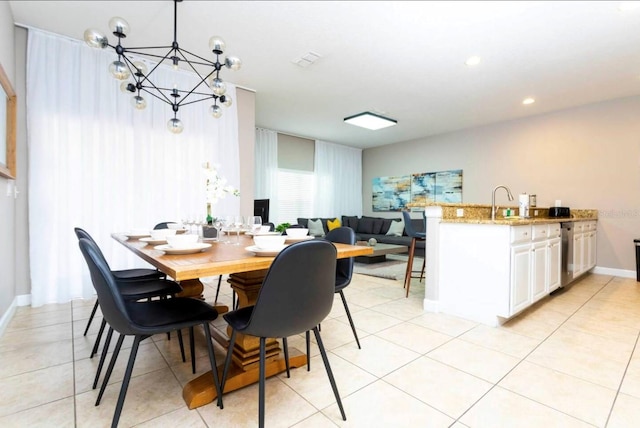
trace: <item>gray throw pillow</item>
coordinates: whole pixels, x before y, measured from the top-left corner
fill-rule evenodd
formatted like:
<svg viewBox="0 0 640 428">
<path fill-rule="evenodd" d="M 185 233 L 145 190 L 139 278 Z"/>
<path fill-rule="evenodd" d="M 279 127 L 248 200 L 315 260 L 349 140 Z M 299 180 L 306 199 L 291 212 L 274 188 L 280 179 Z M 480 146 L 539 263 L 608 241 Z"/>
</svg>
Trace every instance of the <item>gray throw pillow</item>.
<svg viewBox="0 0 640 428">
<path fill-rule="evenodd" d="M 322 223 L 323 222 L 319 219 L 315 220 L 309 219 L 308 223 L 309 235 L 317 237 L 324 237 L 325 235 L 324 229 Z"/>
</svg>

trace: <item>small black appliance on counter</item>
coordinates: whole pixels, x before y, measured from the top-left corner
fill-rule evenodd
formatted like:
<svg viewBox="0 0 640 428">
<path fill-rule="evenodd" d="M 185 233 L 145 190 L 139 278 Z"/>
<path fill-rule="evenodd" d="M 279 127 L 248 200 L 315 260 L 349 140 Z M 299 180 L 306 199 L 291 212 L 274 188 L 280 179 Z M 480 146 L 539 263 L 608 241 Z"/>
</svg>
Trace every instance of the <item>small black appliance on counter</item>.
<svg viewBox="0 0 640 428">
<path fill-rule="evenodd" d="M 549 210 L 549 217 L 552 218 L 570 218 L 571 214 L 570 213 L 570 208 L 568 207 L 550 207 Z"/>
</svg>

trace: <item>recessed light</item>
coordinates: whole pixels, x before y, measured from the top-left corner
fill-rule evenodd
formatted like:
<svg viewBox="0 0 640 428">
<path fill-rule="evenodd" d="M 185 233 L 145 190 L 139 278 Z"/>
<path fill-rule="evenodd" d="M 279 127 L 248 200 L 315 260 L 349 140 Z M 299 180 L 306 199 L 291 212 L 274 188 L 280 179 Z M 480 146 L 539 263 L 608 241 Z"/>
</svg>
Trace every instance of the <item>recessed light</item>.
<svg viewBox="0 0 640 428">
<path fill-rule="evenodd" d="M 529 105 L 535 103 L 535 99 L 530 97 L 526 97 L 522 102 L 522 104 L 527 105 Z"/>
<path fill-rule="evenodd" d="M 465 65 L 470 66 L 470 67 L 478 65 L 481 61 L 481 57 L 477 56 L 471 56 L 465 61 Z"/>
<path fill-rule="evenodd" d="M 369 112 L 364 112 L 348 117 L 344 118 L 344 122 L 372 130 L 376 130 L 396 125 L 397 121 L 393 119 L 387 118 L 383 116 Z"/>
</svg>

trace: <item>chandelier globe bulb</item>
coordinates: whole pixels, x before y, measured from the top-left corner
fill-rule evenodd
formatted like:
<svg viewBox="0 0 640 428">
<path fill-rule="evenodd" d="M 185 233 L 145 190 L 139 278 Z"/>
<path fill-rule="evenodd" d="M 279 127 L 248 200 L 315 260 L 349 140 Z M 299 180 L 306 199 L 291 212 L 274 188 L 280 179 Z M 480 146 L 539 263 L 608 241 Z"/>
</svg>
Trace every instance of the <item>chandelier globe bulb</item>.
<svg viewBox="0 0 640 428">
<path fill-rule="evenodd" d="M 144 62 L 140 61 L 134 61 L 133 64 L 137 71 L 134 74 L 140 77 L 148 75 L 147 74 L 148 70 L 147 66 Z"/>
<path fill-rule="evenodd" d="M 224 106 L 227 107 L 231 107 L 232 103 L 232 98 L 227 95 L 225 95 L 221 97 L 221 101 Z M 224 101 L 223 99 L 224 97 Z"/>
<path fill-rule="evenodd" d="M 147 104 L 146 100 L 141 96 L 137 95 L 133 97 L 131 102 L 135 109 L 139 110 L 143 110 L 146 108 Z"/>
<path fill-rule="evenodd" d="M 125 63 L 119 60 L 110 63 L 109 70 L 113 77 L 119 80 L 125 80 L 130 77 L 130 73 Z"/>
<path fill-rule="evenodd" d="M 230 69 L 234 71 L 238 71 L 241 68 L 242 62 L 239 57 L 231 56 L 225 58 L 225 66 Z"/>
<path fill-rule="evenodd" d="M 167 129 L 171 132 L 175 134 L 181 134 L 184 128 L 182 121 L 176 118 L 173 118 L 168 121 L 167 125 Z"/>
<path fill-rule="evenodd" d="M 130 29 L 128 22 L 124 19 L 120 17 L 114 17 L 109 20 L 108 25 L 110 29 L 116 36 L 121 37 L 126 37 Z"/>
<path fill-rule="evenodd" d="M 90 28 L 85 30 L 83 38 L 87 45 L 93 48 L 97 48 L 102 49 L 106 48 L 108 45 L 108 39 L 101 31 L 94 29 Z"/>
<path fill-rule="evenodd" d="M 220 106 L 214 104 L 214 105 L 211 106 L 209 110 L 210 114 L 216 119 L 221 117 L 222 115 L 222 110 L 220 107 Z"/>
<path fill-rule="evenodd" d="M 222 54 L 226 48 L 226 45 L 224 40 L 219 36 L 212 36 L 209 41 L 209 47 L 212 52 L 218 55 Z"/>
<path fill-rule="evenodd" d="M 212 91 L 215 95 L 220 96 L 224 95 L 226 92 L 226 83 L 220 79 L 218 78 L 214 78 L 211 82 L 210 88 L 211 86 Z"/>
</svg>

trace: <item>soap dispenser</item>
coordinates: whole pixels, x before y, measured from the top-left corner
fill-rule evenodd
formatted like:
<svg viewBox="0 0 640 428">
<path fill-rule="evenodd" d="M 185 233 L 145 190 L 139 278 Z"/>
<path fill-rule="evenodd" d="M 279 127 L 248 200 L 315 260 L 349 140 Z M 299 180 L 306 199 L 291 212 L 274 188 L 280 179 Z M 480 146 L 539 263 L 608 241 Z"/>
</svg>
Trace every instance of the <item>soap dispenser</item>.
<svg viewBox="0 0 640 428">
<path fill-rule="evenodd" d="M 529 216 L 529 195 L 525 193 L 519 195 L 519 216 L 522 218 L 528 218 Z"/>
</svg>

